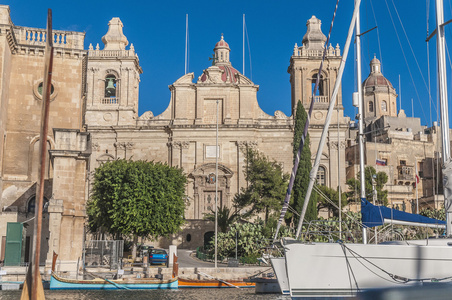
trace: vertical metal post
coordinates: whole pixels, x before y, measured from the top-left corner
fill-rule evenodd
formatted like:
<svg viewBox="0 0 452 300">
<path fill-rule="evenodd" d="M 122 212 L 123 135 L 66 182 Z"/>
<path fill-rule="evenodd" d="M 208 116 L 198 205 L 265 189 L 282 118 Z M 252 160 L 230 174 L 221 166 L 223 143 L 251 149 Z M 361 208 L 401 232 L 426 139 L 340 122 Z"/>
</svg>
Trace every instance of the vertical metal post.
<svg viewBox="0 0 452 300">
<path fill-rule="evenodd" d="M 443 180 L 446 217 L 446 234 L 448 237 L 452 235 L 452 228 L 451 224 L 452 216 L 452 178 L 452 166 L 450 148 L 449 123 L 448 109 L 446 64 L 445 51 L 445 39 L 443 7 L 443 0 L 436 0 L 436 18 L 437 40 L 437 44 L 438 76 L 441 113 L 441 128 L 442 146 Z"/>
<path fill-rule="evenodd" d="M 340 178 L 341 180 L 340 173 L 340 169 L 341 171 L 340 164 L 340 139 L 339 124 L 340 126 L 339 119 L 339 104 L 337 104 L 337 140 L 338 164 L 338 194 L 339 218 L 339 238 L 341 241 L 342 237 L 342 215 L 341 196 L 341 185 Z"/>
<path fill-rule="evenodd" d="M 242 36 L 243 34 L 242 49 L 243 66 L 243 70 L 242 74 L 245 76 L 245 14 L 243 14 L 243 31 Z"/>
<path fill-rule="evenodd" d="M 373 199 L 373 205 L 376 205 L 377 196 L 376 185 L 376 176 L 375 173 L 372 177 L 372 181 Z M 374 241 L 376 245 L 377 243 L 377 226 L 375 226 L 374 229 Z"/>
<path fill-rule="evenodd" d="M 216 151 L 216 155 L 215 186 L 215 269 L 217 269 L 217 257 L 218 253 L 217 249 L 217 245 L 218 239 L 217 241 L 218 227 L 218 157 L 219 153 L 218 148 L 218 125 L 219 105 L 219 101 L 217 98 L 216 103 Z"/>
<path fill-rule="evenodd" d="M 364 156 L 364 137 L 363 130 L 364 132 L 363 107 L 364 103 L 363 102 L 362 86 L 361 69 L 361 55 L 360 32 L 360 14 L 358 10 L 356 20 L 355 29 L 356 55 L 357 77 L 358 100 L 359 104 L 358 108 L 359 122 L 359 142 L 360 164 L 360 197 L 362 202 L 366 198 L 365 191 L 365 179 Z M 364 226 L 362 231 L 363 237 L 363 243 L 367 245 L 367 230 Z M 357 1 L 355 0 L 355 6 Z"/>
<path fill-rule="evenodd" d="M 186 27 L 185 44 L 185 74 L 187 74 L 188 68 L 188 14 L 186 14 Z"/>
</svg>

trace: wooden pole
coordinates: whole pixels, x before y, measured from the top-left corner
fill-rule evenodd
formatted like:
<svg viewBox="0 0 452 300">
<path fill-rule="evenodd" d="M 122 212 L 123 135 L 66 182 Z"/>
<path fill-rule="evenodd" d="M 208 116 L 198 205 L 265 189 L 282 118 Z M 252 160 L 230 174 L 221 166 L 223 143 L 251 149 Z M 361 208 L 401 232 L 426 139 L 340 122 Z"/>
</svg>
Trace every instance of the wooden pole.
<svg viewBox="0 0 452 300">
<path fill-rule="evenodd" d="M 42 102 L 41 123 L 40 134 L 40 161 L 38 169 L 38 180 L 36 190 L 37 200 L 35 204 L 34 236 L 33 241 L 33 258 L 31 282 L 31 294 L 29 289 L 27 293 L 25 290 L 30 288 L 30 283 L 28 282 L 24 287 L 21 299 L 27 299 L 37 300 L 44 299 L 43 287 L 39 269 L 41 243 L 42 221 L 44 189 L 44 184 L 46 165 L 48 121 L 49 115 L 52 71 L 53 63 L 53 45 L 52 22 L 52 10 L 48 8 L 46 41 L 45 54 L 45 63 Z M 24 298 L 25 293 L 29 296 Z"/>
</svg>

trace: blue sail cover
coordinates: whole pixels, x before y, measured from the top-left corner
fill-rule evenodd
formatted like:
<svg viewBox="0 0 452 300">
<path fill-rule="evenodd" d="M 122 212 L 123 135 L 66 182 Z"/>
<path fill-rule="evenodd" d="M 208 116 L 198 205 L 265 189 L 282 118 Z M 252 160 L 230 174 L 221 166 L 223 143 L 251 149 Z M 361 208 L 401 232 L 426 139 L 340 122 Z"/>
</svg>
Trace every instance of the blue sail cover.
<svg viewBox="0 0 452 300">
<path fill-rule="evenodd" d="M 416 214 L 412 214 L 387 207 L 383 206 L 376 206 L 367 201 L 365 198 L 361 198 L 361 206 L 362 222 L 364 226 L 371 227 L 379 226 L 384 224 L 384 219 L 392 220 L 396 220 L 415 223 L 445 225 L 447 222 L 431 218 L 430 218 Z"/>
</svg>

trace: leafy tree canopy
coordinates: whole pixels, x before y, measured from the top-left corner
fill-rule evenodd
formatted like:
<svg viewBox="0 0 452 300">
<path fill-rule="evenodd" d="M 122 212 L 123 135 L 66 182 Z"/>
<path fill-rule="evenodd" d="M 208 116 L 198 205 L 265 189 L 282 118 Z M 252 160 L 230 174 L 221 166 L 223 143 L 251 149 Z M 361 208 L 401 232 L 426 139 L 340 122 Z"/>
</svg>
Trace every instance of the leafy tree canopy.
<svg viewBox="0 0 452 300">
<path fill-rule="evenodd" d="M 269 216 L 281 210 L 287 186 L 289 175 L 284 173 L 280 164 L 275 161 L 271 161 L 268 157 L 251 148 L 244 149 L 246 160 L 245 158 L 246 167 L 244 171 L 245 178 L 248 183 L 248 187 L 242 187 L 240 191 L 234 198 L 234 202 L 238 209 L 247 208 L 248 211 L 242 217 L 254 216 L 259 213 L 265 213 L 265 222 L 268 220 Z"/>
<path fill-rule="evenodd" d="M 373 197 L 373 193 L 372 180 L 375 176 L 376 189 L 377 193 L 377 204 L 388 206 L 388 201 L 387 197 L 388 195 L 388 191 L 383 189 L 384 185 L 388 182 L 388 177 L 386 173 L 381 171 L 377 173 L 375 169 L 371 166 L 367 166 L 365 169 L 365 187 L 366 199 L 372 203 Z M 348 192 L 348 196 L 349 200 L 359 200 L 360 190 L 360 176 L 358 173 L 358 179 L 353 178 L 347 179 L 347 185 L 349 186 L 350 192 Z"/>
<path fill-rule="evenodd" d="M 112 234 L 139 237 L 155 238 L 175 233 L 179 230 L 184 221 L 184 212 L 185 206 L 183 198 L 186 184 L 186 178 L 182 169 L 170 167 L 166 164 L 142 161 L 116 160 L 104 163 L 95 170 L 92 194 L 87 208 L 90 230 L 95 231 L 99 230 Z"/>
</svg>

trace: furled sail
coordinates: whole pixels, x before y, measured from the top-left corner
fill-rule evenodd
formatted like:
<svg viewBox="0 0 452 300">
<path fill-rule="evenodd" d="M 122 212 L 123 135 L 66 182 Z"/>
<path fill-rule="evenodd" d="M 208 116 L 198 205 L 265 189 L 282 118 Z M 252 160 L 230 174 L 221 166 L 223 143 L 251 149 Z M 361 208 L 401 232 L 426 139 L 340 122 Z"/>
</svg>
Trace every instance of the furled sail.
<svg viewBox="0 0 452 300">
<path fill-rule="evenodd" d="M 361 201 L 361 206 L 362 222 L 364 226 L 369 227 L 373 227 L 382 225 L 385 223 L 394 222 L 394 223 L 417 226 L 422 226 L 444 228 L 446 223 L 447 222 L 435 219 L 416 214 L 413 214 L 401 211 L 384 206 L 376 206 L 367 201 L 366 199 L 362 198 Z"/>
</svg>

